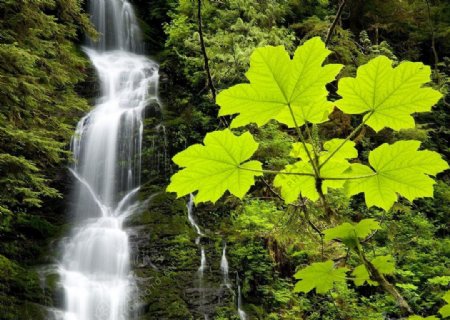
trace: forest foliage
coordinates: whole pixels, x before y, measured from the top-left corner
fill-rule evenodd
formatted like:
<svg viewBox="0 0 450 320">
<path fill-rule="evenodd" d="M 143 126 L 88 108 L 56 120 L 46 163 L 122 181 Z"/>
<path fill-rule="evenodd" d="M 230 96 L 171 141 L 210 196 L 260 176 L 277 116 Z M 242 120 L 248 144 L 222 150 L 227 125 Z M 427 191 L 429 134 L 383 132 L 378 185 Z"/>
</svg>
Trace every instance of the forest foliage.
<svg viewBox="0 0 450 320">
<path fill-rule="evenodd" d="M 0 319 L 29 319 L 28 308 L 24 307 L 25 301 L 44 303 L 37 273 L 28 266 L 39 262 L 46 249 L 45 244 L 60 231 L 55 225 L 55 221 L 62 221 L 64 216 L 60 211 L 62 199 L 66 182 L 64 171 L 70 159 L 68 144 L 78 117 L 89 108 L 88 101 L 80 94 L 83 90 L 81 86 L 87 76 L 89 65 L 79 46 L 82 35 L 86 33 L 95 36 L 96 32 L 89 22 L 89 18 L 83 11 L 81 0 L 41 0 L 31 1 L 1 0 L 0 6 L 0 233 Z M 39 319 L 37 310 L 31 318 Z"/>
<path fill-rule="evenodd" d="M 361 164 L 353 139 L 365 125 L 377 132 L 386 127 L 396 130 L 416 127 L 411 113 L 427 112 L 443 97 L 440 92 L 424 85 L 431 81 L 431 69 L 420 63 L 402 62 L 396 68 L 392 68 L 393 61 L 383 56 L 378 57 L 359 67 L 355 78 L 342 78 L 337 84 L 340 98 L 332 103 L 328 101 L 325 85 L 333 80 L 343 66 L 335 64 L 322 66 L 324 60 L 330 53 L 317 36 L 307 41 L 297 49 L 292 61 L 283 47 L 265 47 L 256 49 L 250 58 L 250 68 L 246 75 L 250 83 L 236 85 L 219 93 L 216 103 L 220 106 L 219 115 L 239 114 L 231 122 L 230 127 L 241 127 L 254 123 L 261 127 L 273 119 L 296 129 L 298 142 L 292 144 L 291 156 L 301 159 L 279 171 L 264 171 L 261 161 L 249 160 L 259 146 L 248 131 L 236 137 L 229 129 L 208 133 L 204 140 L 204 145 L 196 144 L 175 155 L 174 162 L 183 169 L 173 175 L 167 190 L 176 192 L 179 197 L 197 191 L 196 203 L 209 201 L 216 202 L 227 190 L 242 199 L 254 183 L 255 176 L 276 174 L 273 185 L 281 189 L 281 195 L 286 205 L 309 199 L 312 205 L 320 199 L 320 205 L 329 220 L 332 210 L 325 196 L 330 188 L 343 190 L 343 194 L 349 196 L 364 193 L 367 207 L 376 206 L 387 211 L 391 209 L 399 195 L 411 201 L 421 197 L 432 197 L 435 181 L 428 176 L 434 176 L 450 167 L 437 152 L 425 150 L 419 151 L 420 141 L 404 140 L 382 145 L 368 152 L 368 165 Z M 322 241 L 339 240 L 359 256 L 361 264 L 352 271 L 357 287 L 364 284 L 379 285 L 395 298 L 403 313 L 413 313 L 406 301 L 385 277 L 394 273 L 395 268 L 392 255 L 376 256 L 370 262 L 362 249 L 362 241 L 381 226 L 374 219 L 363 219 L 354 227 L 347 222 L 330 229 L 324 230 Z M 331 290 L 336 282 L 345 282 L 345 273 L 349 270 L 345 265 L 335 269 L 333 259 L 325 262 L 317 262 L 297 272 L 294 277 L 301 280 L 296 284 L 295 291 L 325 293 Z M 318 124 L 326 121 L 334 105 L 349 114 L 363 114 L 360 124 L 344 139 L 332 139 L 324 142 L 318 133 L 313 137 L 312 132 Z M 338 220 L 343 217 L 333 217 Z"/>
<path fill-rule="evenodd" d="M 318 37 L 325 39 L 336 13 L 339 1 L 259 1 L 249 6 L 263 8 L 257 17 L 239 1 L 222 2 L 202 1 L 204 37 L 214 83 L 219 92 L 216 109 L 208 91 L 197 30 L 196 3 L 180 1 L 171 14 L 172 22 L 167 26 L 169 56 L 182 66 L 176 76 L 186 76 L 194 94 L 184 95 L 182 104 L 175 99 L 172 108 L 187 106 L 182 112 L 191 120 L 186 130 L 183 123 L 174 130 L 174 151 L 183 150 L 188 136 L 190 141 L 200 143 L 203 137 L 197 135 L 200 128 L 206 135 L 204 144 L 196 144 L 177 154 L 173 160 L 181 169 L 173 177 L 168 189 L 181 196 L 198 190 L 199 211 L 203 201 L 218 201 L 219 207 L 228 204 L 235 208 L 234 233 L 246 246 L 262 237 L 268 242 L 267 249 L 274 258 L 275 279 L 269 280 L 255 266 L 241 265 L 249 310 L 263 319 L 378 319 L 383 316 L 397 317 L 411 312 L 432 317 L 446 317 L 438 312 L 445 309 L 445 295 L 448 277 L 448 211 L 443 204 L 449 201 L 448 172 L 438 175 L 436 185 L 431 177 L 448 168 L 448 104 L 448 56 L 449 5 L 441 1 L 348 1 L 326 50 L 313 54 L 310 73 L 301 68 L 303 62 L 297 52 L 312 46 L 311 38 Z M 249 25 L 256 21 L 261 34 L 257 35 L 250 51 L 241 56 L 240 34 L 230 27 L 223 28 L 224 19 L 213 20 L 241 9 L 237 20 Z M 313 88 L 317 101 L 311 103 L 311 96 L 292 93 L 293 82 L 286 79 L 297 77 L 306 81 L 323 72 L 323 82 Z M 310 293 L 306 296 L 286 293 L 294 282 L 294 274 L 299 280 L 295 291 L 309 292 L 317 284 L 325 297 L 320 299 Z M 356 225 L 370 221 L 374 222 L 362 237 L 351 236 Z M 268 37 L 274 25 L 288 32 L 283 41 Z M 238 198 L 251 191 L 241 202 L 221 196 L 227 189 Z M 217 35 L 225 31 L 232 47 L 226 49 Z M 270 282 L 274 292 L 270 293 L 256 284 Z M 272 304 L 279 299 L 285 302 L 280 308 Z M 223 61 L 231 61 L 226 69 L 219 67 Z M 434 195 L 435 199 L 413 200 Z M 235 130 L 222 129 L 228 123 Z M 294 174 L 277 175 L 281 170 Z M 199 124 L 193 136 L 188 133 Z M 261 311 L 256 305 L 262 305 L 267 314 Z M 327 160 L 331 154 L 338 162 Z M 349 171 L 358 178 L 351 180 Z M 347 195 L 357 195 L 351 201 Z M 326 282 L 314 283 L 318 278 Z M 429 160 L 436 165 L 424 164 Z M 335 151 L 337 145 L 343 153 Z"/>
<path fill-rule="evenodd" d="M 24 214 L 41 206 L 44 198 L 60 197 L 61 195 L 52 182 L 57 167 L 69 158 L 66 149 L 68 138 L 73 133 L 74 116 L 88 108 L 87 102 L 77 94 L 76 87 L 85 77 L 87 62 L 82 56 L 74 42 L 84 32 L 95 33 L 86 15 L 82 13 L 79 2 L 70 0 L 64 1 L 7 1 L 1 1 L 0 36 L 0 84 L 2 92 L 0 96 L 0 104 L 2 108 L 0 112 L 0 157 L 1 161 L 0 204 L 1 229 L 8 228 L 8 221 L 14 221 L 20 213 Z"/>
<path fill-rule="evenodd" d="M 450 68 L 450 2 L 443 0 L 347 0 L 340 16 L 335 17 L 342 0 L 201 0 L 135 0 L 136 11 L 141 20 L 147 49 L 161 64 L 161 87 L 170 154 L 174 155 L 190 145 L 197 144 L 188 157 L 176 156 L 174 161 L 193 175 L 204 169 L 212 169 L 208 158 L 204 163 L 190 161 L 189 156 L 198 160 L 197 152 L 223 155 L 223 139 L 231 149 L 221 170 L 231 169 L 237 177 L 236 163 L 244 163 L 246 185 L 228 182 L 196 196 L 198 202 L 209 199 L 216 202 L 216 207 L 198 203 L 197 213 L 218 232 L 228 237 L 230 262 L 241 276 L 244 307 L 252 319 L 368 319 L 399 318 L 402 313 L 394 296 L 396 292 L 406 301 L 416 315 L 410 319 L 444 318 L 449 313 L 450 253 L 450 178 L 440 157 L 448 162 L 450 155 L 449 106 L 448 91 Z M 60 230 L 52 223 L 65 219 L 60 198 L 66 191 L 68 180 L 63 170 L 70 161 L 68 146 L 74 125 L 88 106 L 85 91 L 96 90 L 87 80 L 90 66 L 79 48 L 85 33 L 96 36 L 83 10 L 86 0 L 46 0 L 26 1 L 2 0 L 0 8 L 0 304 L 15 316 L 24 301 L 42 302 L 37 274 L 29 268 L 44 251 L 39 241 L 52 238 Z M 251 71 L 250 65 L 275 53 L 277 69 L 283 68 L 286 79 L 302 67 L 301 48 L 326 39 L 332 23 L 337 20 L 329 41 L 311 63 L 315 68 L 302 79 L 312 79 L 320 73 L 324 77 L 313 93 L 320 102 L 321 113 L 296 113 L 296 125 L 286 107 L 293 102 L 308 107 L 308 95 L 294 96 L 291 83 L 280 90 L 266 83 L 265 76 Z M 414 69 L 416 73 L 407 92 L 383 101 L 368 101 L 365 96 L 379 87 L 371 86 L 367 76 L 379 66 L 382 71 L 379 76 L 391 79 L 401 78 Z M 323 180 L 322 195 L 317 191 L 315 165 L 307 153 L 324 162 L 332 153 L 338 163 L 330 161 L 321 167 L 323 176 L 327 166 L 335 173 L 361 169 L 362 185 L 355 184 L 355 180 Z M 251 94 L 253 79 L 265 88 L 256 96 L 271 95 L 277 111 L 273 114 L 261 113 L 260 101 L 241 113 L 242 93 Z M 198 2 L 201 6 L 202 30 L 213 85 L 219 94 L 216 104 L 208 86 L 198 28 Z M 373 174 L 384 169 L 394 174 L 396 183 L 387 175 L 389 194 L 380 201 Z M 195 184 L 186 184 L 180 195 L 205 188 L 209 181 L 198 179 Z M 281 170 L 301 170 L 305 175 L 275 178 Z M 373 276 L 377 269 L 379 280 L 394 286 L 383 288 Z M 403 109 L 400 100 L 414 103 L 414 109 Z M 307 138 L 304 145 L 298 138 L 297 125 Z M 242 200 L 222 194 L 227 190 L 239 197 L 250 191 Z M 404 165 L 409 161 L 419 170 L 419 175 Z M 421 162 L 430 157 L 436 165 L 430 167 Z M 397 183 L 406 179 L 420 189 Z M 355 87 L 361 87 L 362 96 L 351 94 Z M 250 146 L 241 154 L 237 148 L 240 144 Z M 324 276 L 322 284 L 315 282 L 318 273 Z M 343 143 L 353 131 L 352 141 Z M 323 198 L 329 208 L 323 211 Z"/>
</svg>

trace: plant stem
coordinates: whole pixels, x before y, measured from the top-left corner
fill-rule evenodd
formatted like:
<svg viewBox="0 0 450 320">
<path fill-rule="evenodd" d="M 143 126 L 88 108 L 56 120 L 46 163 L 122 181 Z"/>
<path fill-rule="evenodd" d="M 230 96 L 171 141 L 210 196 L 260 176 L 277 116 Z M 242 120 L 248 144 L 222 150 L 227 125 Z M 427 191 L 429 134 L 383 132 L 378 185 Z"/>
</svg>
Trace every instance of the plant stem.
<svg viewBox="0 0 450 320">
<path fill-rule="evenodd" d="M 312 164 L 315 175 L 316 178 L 320 178 L 319 170 L 318 169 L 315 164 L 314 160 L 308 148 L 307 149 L 306 141 L 302 133 L 294 115 L 292 108 L 290 104 L 288 104 L 288 107 L 292 118 L 299 138 L 304 148 L 309 160 Z"/>
<path fill-rule="evenodd" d="M 371 113 L 369 113 L 365 120 L 364 120 L 352 131 L 336 149 L 326 158 L 324 162 L 319 165 L 319 169 L 323 167 L 342 147 L 360 131 L 360 129 L 362 129 L 365 124 L 369 119 L 373 113 L 372 111 Z"/>
<path fill-rule="evenodd" d="M 384 276 L 366 257 L 359 243 L 356 248 L 358 255 L 369 273 L 372 280 L 377 282 L 385 291 L 393 296 L 402 312 L 404 315 L 408 315 L 413 314 L 413 312 L 407 301 L 404 298 L 397 290 L 394 285 L 391 284 Z"/>
<path fill-rule="evenodd" d="M 315 183 L 316 190 L 319 195 L 322 205 L 326 212 L 327 216 L 331 216 L 332 212 L 333 212 L 329 206 L 322 189 L 322 184 L 323 180 L 320 176 L 320 169 L 317 165 L 315 159 L 311 155 L 307 147 L 305 138 L 304 137 L 296 120 L 294 113 L 290 104 L 288 104 L 289 110 L 295 126 L 298 135 L 300 139 L 307 154 L 309 160 L 312 166 L 314 171 Z"/>
<path fill-rule="evenodd" d="M 323 180 L 351 180 L 362 179 L 372 177 L 377 175 L 377 173 L 373 173 L 373 174 L 364 175 L 362 176 L 344 177 L 322 177 Z"/>
<path fill-rule="evenodd" d="M 242 170 L 255 172 L 271 174 L 281 174 L 288 175 L 307 176 L 314 177 L 316 176 L 312 173 L 308 173 L 292 172 L 284 172 L 273 170 L 259 170 L 246 168 L 239 166 L 237 167 Z"/>
</svg>

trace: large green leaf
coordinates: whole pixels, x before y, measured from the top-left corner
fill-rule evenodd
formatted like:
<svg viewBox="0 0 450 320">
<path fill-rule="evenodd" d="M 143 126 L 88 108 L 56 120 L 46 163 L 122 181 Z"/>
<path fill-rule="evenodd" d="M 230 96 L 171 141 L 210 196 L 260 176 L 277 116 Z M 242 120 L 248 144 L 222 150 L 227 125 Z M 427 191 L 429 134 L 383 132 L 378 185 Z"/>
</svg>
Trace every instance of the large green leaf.
<svg viewBox="0 0 450 320">
<path fill-rule="evenodd" d="M 251 134 L 247 132 L 239 136 L 235 136 L 229 129 L 221 131 L 215 131 L 207 134 L 204 140 L 204 145 L 196 144 L 177 154 L 172 160 L 183 169 L 171 177 L 171 182 L 167 188 L 168 192 L 176 192 L 178 197 L 180 197 L 198 190 L 198 192 L 195 198 L 196 203 L 210 201 L 215 202 L 228 190 L 237 197 L 242 198 L 254 183 L 254 177 L 262 175 L 261 171 L 262 167 L 260 161 L 247 161 L 258 148 L 258 143 L 255 142 Z"/>
<path fill-rule="evenodd" d="M 295 279 L 303 279 L 295 284 L 294 292 L 303 292 L 307 293 L 315 288 L 317 293 L 325 293 L 331 289 L 332 289 L 335 282 L 346 282 L 346 277 L 345 273 L 349 270 L 345 267 L 335 268 L 333 260 L 329 260 L 324 262 L 313 263 L 309 266 L 299 271 L 295 275 Z"/>
<path fill-rule="evenodd" d="M 422 86 L 430 81 L 430 67 L 418 62 L 404 62 L 392 69 L 392 61 L 384 56 L 380 56 L 358 68 L 356 78 L 344 78 L 340 80 L 338 94 L 342 96 L 341 100 L 336 101 L 336 105 L 344 112 L 350 114 L 359 114 L 366 113 L 364 119 L 369 126 L 378 131 L 385 127 L 397 130 L 404 128 L 412 128 L 416 125 L 411 113 L 430 111 L 432 106 L 442 97 L 441 93 L 429 87 Z"/>
<path fill-rule="evenodd" d="M 274 119 L 291 127 L 295 126 L 290 109 L 294 113 L 297 124 L 302 125 L 307 121 L 313 123 L 320 123 L 326 121 L 329 114 L 332 110 L 333 104 L 327 100 L 328 93 L 325 87 L 326 84 L 334 80 L 343 65 L 333 64 L 323 65 L 324 60 L 331 53 L 318 36 L 307 41 L 297 49 L 292 60 L 283 46 L 258 48 L 252 53 L 250 61 L 250 68 L 246 75 L 250 83 L 236 85 L 221 92 L 217 97 L 217 103 L 220 107 L 219 116 L 239 114 L 231 123 L 231 127 L 238 127 L 253 123 L 261 126 Z"/>
<path fill-rule="evenodd" d="M 290 156 L 303 160 L 287 166 L 274 178 L 274 186 L 281 188 L 281 194 L 286 203 L 291 203 L 297 200 L 300 194 L 305 197 L 313 201 L 318 200 L 319 196 L 316 187 L 316 181 L 313 175 L 314 171 L 308 156 L 307 150 L 312 157 L 313 155 L 313 148 L 311 144 L 294 143 Z M 333 158 L 320 168 L 319 173 L 324 180 L 322 183 L 322 190 L 325 195 L 329 188 L 342 188 L 346 180 L 327 180 L 327 178 L 335 178 L 345 176 L 344 173 L 351 166 L 347 159 L 357 158 L 358 154 L 354 142 L 341 139 L 333 139 L 323 143 L 323 151 L 319 151 L 319 164 L 323 163 L 329 156 L 334 153 Z M 310 175 L 295 175 L 291 173 L 301 173 Z M 341 145 L 343 146 L 336 152 L 335 151 Z"/>
<path fill-rule="evenodd" d="M 374 170 L 367 166 L 359 164 L 352 164 L 350 176 L 368 176 L 365 178 L 348 180 L 346 183 L 346 190 L 349 196 L 364 192 L 365 196 L 365 200 L 368 207 L 377 206 L 388 211 L 397 200 L 398 194 L 411 201 L 417 198 L 433 196 L 433 184 L 436 182 L 430 177 L 447 169 L 448 165 L 441 157 L 438 153 L 426 150 L 422 151 L 418 151 L 421 142 L 412 140 L 410 141 L 399 141 L 393 144 L 384 144 L 369 153 L 369 163 Z"/>
</svg>

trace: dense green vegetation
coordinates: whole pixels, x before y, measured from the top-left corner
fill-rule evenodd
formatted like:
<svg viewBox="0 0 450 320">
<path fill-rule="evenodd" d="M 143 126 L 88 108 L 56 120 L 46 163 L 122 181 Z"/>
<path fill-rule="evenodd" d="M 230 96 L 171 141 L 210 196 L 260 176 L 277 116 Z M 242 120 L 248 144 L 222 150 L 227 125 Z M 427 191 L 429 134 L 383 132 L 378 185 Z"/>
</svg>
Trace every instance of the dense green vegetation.
<svg viewBox="0 0 450 320">
<path fill-rule="evenodd" d="M 414 114 L 415 127 L 402 130 L 363 128 L 353 138 L 361 162 L 367 163 L 370 151 L 386 143 L 392 145 L 401 140 L 419 140 L 422 147 L 439 153 L 449 162 L 450 119 L 448 89 L 450 70 L 450 2 L 443 0 L 230 0 L 224 1 L 158 0 L 152 1 L 134 0 L 136 11 L 141 20 L 147 50 L 161 65 L 161 96 L 168 142 L 156 148 L 150 144 L 162 134 L 151 129 L 158 120 L 148 118 L 145 141 L 142 199 L 165 189 L 170 175 L 178 170 L 177 165 L 153 166 L 163 148 L 171 157 L 193 143 L 201 143 L 207 132 L 225 129 L 235 117 L 231 111 L 218 118 L 219 107 L 213 99 L 217 94 L 246 80 L 245 73 L 249 68 L 251 55 L 258 47 L 283 45 L 292 57 L 297 47 L 314 37 L 329 38 L 327 47 L 331 52 L 324 63 L 344 65 L 342 71 L 326 85 L 328 102 L 342 97 L 339 84 L 342 77 L 355 77 L 357 68 L 380 55 L 388 57 L 395 68 L 401 60 L 419 61 L 431 67 L 431 86 L 443 95 L 430 112 Z M 418 317 L 443 319 L 438 310 L 447 306 L 450 281 L 450 178 L 448 170 L 435 177 L 434 196 L 411 201 L 402 198 L 386 210 L 366 206 L 363 194 L 348 199 L 340 190 L 330 189 L 324 197 L 332 212 L 324 212 L 320 204 L 305 197 L 288 205 L 281 198 L 287 194 L 272 184 L 274 176 L 258 177 L 249 194 L 241 200 L 227 194 L 216 202 L 196 205 L 196 216 L 207 234 L 204 243 L 214 265 L 220 262 L 221 240 L 227 241 L 231 273 L 240 275 L 245 309 L 251 319 L 400 319 L 402 312 L 393 296 L 371 282 L 361 265 L 360 255 L 343 241 L 332 241 L 325 232 L 346 222 L 352 225 L 372 219 L 378 223 L 367 239 L 357 239 L 367 259 L 385 271 L 384 276 L 404 299 Z M 96 37 L 83 10 L 86 0 L 46 0 L 26 1 L 2 0 L 0 7 L 0 319 L 46 319 L 38 305 L 60 306 L 53 276 L 48 275 L 44 291 L 35 266 L 50 262 L 48 244 L 65 233 L 67 220 L 64 205 L 69 182 L 65 168 L 70 161 L 68 148 L 74 125 L 85 111 L 96 87 L 92 72 L 80 48 L 85 34 Z M 198 319 L 198 315 L 187 302 L 191 296 L 186 291 L 198 266 L 198 252 L 194 243 L 195 235 L 185 219 L 184 199 L 176 200 L 173 194 L 158 193 L 146 211 L 130 219 L 128 225 L 143 230 L 140 242 L 162 273 L 145 266 L 135 267 L 137 275 L 157 279 L 145 293 L 143 319 Z M 292 143 L 298 138 L 295 128 L 270 120 L 265 126 L 246 125 L 259 146 L 252 158 L 268 170 L 278 171 L 297 160 L 290 156 Z M 361 282 L 337 281 L 327 292 L 296 292 L 294 274 L 330 260 L 338 267 L 361 273 Z M 346 138 L 358 125 L 362 116 L 345 114 L 334 107 L 328 121 L 318 126 L 310 126 L 312 139 Z M 217 307 L 215 319 L 238 319 L 233 302 Z M 203 49 L 199 38 L 198 4 L 201 8 Z M 375 257 L 388 257 L 380 263 Z M 206 70 L 204 52 L 209 59 Z M 243 128 L 233 131 L 239 136 Z M 216 283 L 220 277 L 207 280 Z M 342 11 L 335 17 L 342 2 Z"/>
<path fill-rule="evenodd" d="M 0 185 L 0 301 L 2 307 L 0 319 L 8 319 L 19 311 L 21 320 L 35 318 L 28 313 L 28 307 L 20 309 L 16 306 L 26 301 L 43 303 L 44 299 L 37 274 L 27 269 L 27 265 L 39 263 L 47 241 L 58 233 L 55 223 L 65 221 L 60 211 L 63 206 L 62 199 L 65 184 L 63 171 L 69 158 L 67 146 L 78 118 L 89 107 L 87 102 L 79 93 L 83 90 L 79 86 L 85 78 L 89 66 L 76 43 L 85 32 L 95 37 L 95 32 L 89 22 L 87 15 L 83 14 L 79 1 L 66 0 L 20 1 L 6 0 L 0 2 Z"/>
<path fill-rule="evenodd" d="M 448 220 L 448 174 L 439 175 L 433 198 L 411 202 L 402 200 L 385 213 L 377 208 L 367 209 L 361 196 L 350 201 L 340 192 L 332 191 L 325 196 L 334 212 L 330 220 L 314 202 L 307 200 L 287 207 L 279 198 L 280 191 L 270 185 L 271 178 L 257 181 L 250 194 L 240 203 L 228 197 L 222 199 L 233 212 L 226 228 L 230 238 L 236 239 L 232 255 L 234 265 L 242 274 L 248 311 L 255 317 L 263 319 L 380 319 L 384 316 L 399 317 L 402 313 L 391 296 L 378 287 L 367 284 L 346 287 L 338 283 L 326 295 L 293 293 L 294 274 L 312 263 L 331 259 L 340 265 L 358 266 L 358 256 L 351 254 L 339 243 L 322 241 L 322 232 L 345 221 L 357 222 L 367 218 L 374 218 L 381 222 L 381 228 L 364 245 L 364 250 L 370 258 L 391 255 L 397 268 L 386 273 L 386 277 L 409 304 L 415 313 L 428 316 L 438 315 L 438 309 L 447 303 L 442 299 L 449 283 Z M 380 55 L 385 55 L 394 61 L 394 65 L 403 60 L 421 61 L 432 66 L 433 87 L 447 95 L 448 72 L 446 39 L 449 31 L 448 4 L 443 2 L 407 1 L 348 1 L 328 46 L 332 53 L 326 62 L 343 64 L 344 68 L 339 77 L 355 75 L 357 67 Z M 338 7 L 337 3 L 325 1 L 231 1 L 224 3 L 204 1 L 202 14 L 205 45 L 208 53 L 212 78 L 218 92 L 236 83 L 245 82 L 244 73 L 248 68 L 251 54 L 255 47 L 283 44 L 292 55 L 296 46 L 317 35 L 325 39 Z M 184 112 L 190 126 L 177 119 L 176 128 L 172 128 L 173 141 L 182 145 L 201 141 L 197 134 L 200 128 L 206 133 L 229 123 L 230 118 L 220 118 L 217 124 L 206 125 L 216 113 L 204 68 L 198 34 L 188 37 L 197 30 L 196 4 L 186 1 L 179 4 L 172 15 L 173 21 L 167 26 L 170 63 L 166 69 L 169 74 L 174 70 L 179 78 L 182 69 L 184 77 L 173 86 L 190 84 L 192 89 L 172 98 L 170 110 Z M 416 115 L 417 127 L 396 132 L 387 128 L 377 132 L 368 127 L 356 135 L 356 146 L 363 160 L 367 160 L 368 152 L 386 142 L 391 143 L 400 140 L 421 140 L 424 147 L 441 152 L 448 161 L 448 126 L 440 121 L 448 118 L 448 107 L 444 97 L 433 109 L 433 113 Z M 267 170 L 279 170 L 289 163 L 290 146 L 296 135 L 296 131 L 270 122 L 266 127 L 247 126 L 259 144 L 256 156 Z M 317 133 L 323 137 L 345 138 L 358 126 L 358 117 L 350 117 L 336 110 L 330 116 L 331 121 L 322 125 Z M 337 83 L 327 85 L 332 102 L 337 99 Z M 247 112 L 247 108 L 230 106 L 231 112 L 222 112 L 218 115 Z M 240 197 L 243 193 L 230 183 L 232 192 Z M 258 112 L 246 118 L 258 123 Z M 427 206 L 438 208 L 439 214 L 431 213 Z M 301 211 L 306 204 L 308 215 Z M 224 212 L 221 205 L 217 212 Z"/>
</svg>

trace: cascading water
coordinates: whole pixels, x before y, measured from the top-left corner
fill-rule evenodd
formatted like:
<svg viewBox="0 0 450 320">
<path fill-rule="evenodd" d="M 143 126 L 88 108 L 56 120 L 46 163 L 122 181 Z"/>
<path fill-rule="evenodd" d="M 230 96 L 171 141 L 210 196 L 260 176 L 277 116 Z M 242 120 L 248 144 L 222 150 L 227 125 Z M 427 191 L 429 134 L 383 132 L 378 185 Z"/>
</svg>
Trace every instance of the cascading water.
<svg viewBox="0 0 450 320">
<path fill-rule="evenodd" d="M 201 237 L 204 236 L 200 228 L 196 222 L 194 217 L 193 214 L 194 199 L 195 199 L 193 194 L 190 194 L 189 203 L 188 201 L 187 208 L 188 218 L 189 222 L 195 230 L 197 233 L 198 237 L 196 240 L 197 245 Z"/>
<path fill-rule="evenodd" d="M 226 251 L 227 247 L 226 243 L 224 243 L 221 260 L 220 268 L 223 275 L 223 283 L 227 288 L 231 289 L 231 285 L 229 279 L 229 265 L 228 260 L 226 255 Z"/>
<path fill-rule="evenodd" d="M 122 226 L 123 221 L 133 210 L 134 195 L 138 192 L 140 183 L 141 153 L 143 137 L 143 113 L 145 108 L 152 100 L 157 101 L 158 81 L 158 68 L 157 64 L 138 54 L 141 50 L 139 29 L 131 5 L 125 0 L 91 0 L 89 5 L 92 21 L 102 35 L 97 43 L 90 42 L 90 48 L 85 50 L 97 71 L 101 86 L 101 95 L 94 109 L 79 122 L 72 143 L 72 148 L 75 162 L 71 171 L 75 179 L 73 212 L 78 222 L 77 226 L 65 243 L 62 260 L 59 266 L 59 271 L 65 294 L 65 320 L 124 320 L 129 318 L 130 310 L 130 294 L 133 281 L 129 271 L 130 258 L 128 236 Z"/>
<path fill-rule="evenodd" d="M 189 222 L 196 231 L 198 236 L 194 242 L 200 247 L 200 265 L 198 269 L 198 274 L 199 286 L 201 298 L 201 303 L 204 304 L 204 298 L 205 298 L 203 290 L 204 290 L 203 286 L 203 282 L 204 272 L 207 266 L 206 255 L 205 250 L 203 245 L 200 245 L 200 240 L 204 235 L 201 230 L 194 217 L 193 214 L 194 199 L 195 199 L 193 194 L 190 194 L 189 203 L 188 201 L 187 208 L 188 218 Z M 209 319 L 206 313 L 203 315 L 205 320 Z"/>
<path fill-rule="evenodd" d="M 238 302 L 237 300 L 238 308 L 238 313 L 240 320 L 245 320 L 247 319 L 247 315 L 245 311 L 242 308 L 242 297 L 240 281 L 239 276 L 240 275 L 236 274 L 236 279 L 238 294 Z"/>
</svg>

